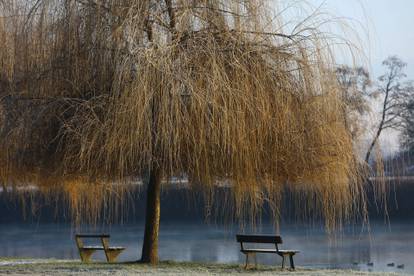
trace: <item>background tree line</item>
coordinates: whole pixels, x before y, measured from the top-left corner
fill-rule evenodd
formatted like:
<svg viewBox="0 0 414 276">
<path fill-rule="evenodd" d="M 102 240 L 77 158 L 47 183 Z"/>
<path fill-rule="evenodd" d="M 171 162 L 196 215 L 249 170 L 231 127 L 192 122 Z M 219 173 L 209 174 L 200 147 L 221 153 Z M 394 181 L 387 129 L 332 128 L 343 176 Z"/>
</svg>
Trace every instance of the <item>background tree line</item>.
<svg viewBox="0 0 414 276">
<path fill-rule="evenodd" d="M 369 164 L 372 160 L 373 151 L 378 144 L 380 137 L 384 135 L 384 131 L 391 129 L 399 133 L 400 152 L 412 152 L 414 148 L 414 85 L 412 80 L 408 79 L 404 71 L 407 64 L 396 56 L 389 56 L 382 64 L 384 67 L 384 73 L 376 80 L 372 80 L 367 70 L 362 67 L 352 67 L 345 65 L 337 67 L 336 72 L 339 84 L 342 88 L 342 92 L 341 96 L 344 103 L 342 110 L 345 124 L 349 130 L 350 134 L 354 140 L 366 140 L 368 144 L 364 154 L 365 162 Z M 370 122 L 368 117 L 369 112 L 378 112 L 378 118 Z M 373 134 L 367 133 L 367 127 L 371 122 L 373 129 Z M 375 103 L 379 104 L 378 111 L 376 109 Z"/>
</svg>

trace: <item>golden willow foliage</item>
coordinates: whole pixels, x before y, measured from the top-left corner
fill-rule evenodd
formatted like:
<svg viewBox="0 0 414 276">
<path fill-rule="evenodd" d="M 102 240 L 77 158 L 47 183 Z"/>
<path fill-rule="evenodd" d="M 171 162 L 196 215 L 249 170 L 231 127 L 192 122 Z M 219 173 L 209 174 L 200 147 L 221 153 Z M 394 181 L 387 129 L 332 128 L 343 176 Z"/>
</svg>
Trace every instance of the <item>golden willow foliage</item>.
<svg viewBox="0 0 414 276">
<path fill-rule="evenodd" d="M 233 206 L 237 219 L 256 214 L 264 203 L 269 203 L 278 218 L 282 196 L 286 189 L 300 194 L 298 203 L 304 213 L 320 213 L 325 219 L 328 230 L 337 227 L 339 222 L 364 209 L 364 195 L 360 184 L 349 131 L 344 127 L 338 90 L 329 40 L 313 25 L 311 17 L 297 25 L 291 35 L 281 34 L 283 23 L 281 14 L 269 24 L 266 2 L 257 0 L 167 0 L 163 1 L 103 0 L 46 0 L 32 1 L 2 0 L 1 4 L 0 39 L 1 46 L 0 59 L 1 124 L 0 157 L 2 184 L 6 186 L 35 185 L 46 191 L 63 189 L 75 214 L 89 212 L 92 217 L 98 213 L 108 195 L 126 186 L 120 184 L 143 178 L 154 164 L 162 168 L 164 177 L 188 175 L 191 188 L 203 191 L 209 198 L 214 192 L 214 187 L 224 183 L 231 187 L 229 201 L 214 203 Z"/>
</svg>

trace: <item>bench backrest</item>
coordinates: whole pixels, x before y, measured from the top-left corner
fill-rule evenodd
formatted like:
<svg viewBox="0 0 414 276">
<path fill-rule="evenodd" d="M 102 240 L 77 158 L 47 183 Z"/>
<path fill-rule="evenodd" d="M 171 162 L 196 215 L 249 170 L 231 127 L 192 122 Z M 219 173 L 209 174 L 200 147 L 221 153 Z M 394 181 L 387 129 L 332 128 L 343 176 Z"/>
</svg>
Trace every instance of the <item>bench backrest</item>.
<svg viewBox="0 0 414 276">
<path fill-rule="evenodd" d="M 82 240 L 83 238 L 92 239 L 100 239 L 102 244 L 105 249 L 109 248 L 109 241 L 110 235 L 108 234 L 76 234 L 75 237 L 76 243 L 79 249 L 80 248 L 84 247 L 84 244 Z"/>
<path fill-rule="evenodd" d="M 282 244 L 282 240 L 280 236 L 262 235 L 236 235 L 237 241 L 237 242 L 252 243 L 267 243 L 278 244 Z"/>
<path fill-rule="evenodd" d="M 262 235 L 236 235 L 237 242 L 239 242 L 241 247 L 241 250 L 245 250 L 244 249 L 243 243 L 259 243 L 274 244 L 277 252 L 278 250 L 279 252 L 278 244 L 282 244 L 282 239 L 280 236 Z"/>
</svg>

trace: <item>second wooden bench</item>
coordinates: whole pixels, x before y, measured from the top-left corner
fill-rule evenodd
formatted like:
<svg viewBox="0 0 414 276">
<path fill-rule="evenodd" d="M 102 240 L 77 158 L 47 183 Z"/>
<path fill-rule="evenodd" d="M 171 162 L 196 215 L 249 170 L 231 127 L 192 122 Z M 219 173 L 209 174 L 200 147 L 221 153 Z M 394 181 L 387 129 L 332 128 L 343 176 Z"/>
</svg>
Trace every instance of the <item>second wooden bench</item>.
<svg viewBox="0 0 414 276">
<path fill-rule="evenodd" d="M 83 262 L 90 262 L 92 254 L 98 250 L 104 250 L 106 258 L 108 262 L 115 262 L 118 255 L 126 248 L 122 247 L 117 247 L 109 246 L 109 241 L 110 235 L 106 234 L 76 234 L 75 237 L 76 243 L 79 251 L 80 257 Z M 99 239 L 102 245 L 96 245 L 88 246 L 84 244 L 83 239 Z"/>
<path fill-rule="evenodd" d="M 257 265 L 256 253 L 271 253 L 276 254 L 282 257 L 282 270 L 284 267 L 285 261 L 285 257 L 289 257 L 291 269 L 295 269 L 293 258 L 294 255 L 300 251 L 294 250 L 280 250 L 277 244 L 282 244 L 282 239 L 280 236 L 258 235 L 236 235 L 237 241 L 241 246 L 241 252 L 246 255 L 246 263 L 245 268 L 247 268 L 250 254 L 255 257 L 255 264 Z M 244 243 L 268 244 L 274 244 L 276 248 L 245 248 Z"/>
</svg>

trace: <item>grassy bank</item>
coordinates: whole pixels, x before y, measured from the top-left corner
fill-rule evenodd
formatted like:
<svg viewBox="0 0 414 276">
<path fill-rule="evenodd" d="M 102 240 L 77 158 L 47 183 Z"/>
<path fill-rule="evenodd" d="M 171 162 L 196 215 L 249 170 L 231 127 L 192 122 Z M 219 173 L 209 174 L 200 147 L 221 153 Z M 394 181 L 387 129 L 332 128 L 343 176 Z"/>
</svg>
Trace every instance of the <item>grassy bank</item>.
<svg viewBox="0 0 414 276">
<path fill-rule="evenodd" d="M 299 268 L 294 272 L 286 270 L 282 271 L 279 267 L 260 266 L 256 269 L 244 270 L 242 266 L 238 264 L 217 264 L 195 263 L 182 263 L 166 261 L 162 262 L 155 268 L 148 265 L 132 263 L 119 263 L 115 264 L 99 263 L 83 264 L 78 261 L 66 260 L 42 259 L 0 259 L 0 274 L 3 275 L 67 275 L 134 275 L 151 274 L 174 275 L 225 275 L 229 274 L 252 275 L 287 275 L 291 276 L 302 275 L 319 275 L 323 276 L 338 275 L 382 275 L 403 275 L 401 274 L 396 274 L 373 272 L 364 272 L 348 270 L 327 270 L 307 269 Z"/>
</svg>

